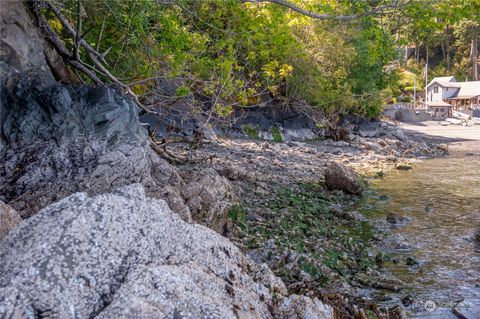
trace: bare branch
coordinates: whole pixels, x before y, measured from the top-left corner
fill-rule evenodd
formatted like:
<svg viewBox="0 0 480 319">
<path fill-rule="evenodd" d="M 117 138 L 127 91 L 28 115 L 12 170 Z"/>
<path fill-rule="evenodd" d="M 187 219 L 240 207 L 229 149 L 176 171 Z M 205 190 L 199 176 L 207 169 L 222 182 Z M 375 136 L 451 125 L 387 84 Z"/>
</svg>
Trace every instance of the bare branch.
<svg viewBox="0 0 480 319">
<path fill-rule="evenodd" d="M 81 2 L 80 0 L 77 0 L 77 27 L 75 39 L 74 54 L 74 56 L 76 60 L 80 60 L 79 50 L 80 46 L 80 41 L 82 40 L 81 36 L 82 24 Z"/>
<path fill-rule="evenodd" d="M 302 8 L 295 5 L 288 1 L 284 0 L 242 0 L 242 2 L 259 3 L 263 3 L 268 2 L 277 4 L 288 8 L 303 15 L 316 19 L 321 20 L 337 20 L 344 21 L 356 19 L 361 17 L 375 14 L 384 11 L 385 9 L 398 8 L 400 4 L 401 0 L 394 0 L 387 4 L 379 6 L 367 12 L 361 14 L 343 15 L 322 14 L 313 12 Z"/>
<path fill-rule="evenodd" d="M 104 28 L 106 19 L 106 15 L 104 15 L 100 29 L 99 34 L 97 39 L 96 48 L 95 48 L 97 52 L 99 52 L 100 46 L 100 41 L 101 43 Z"/>
<path fill-rule="evenodd" d="M 52 43 L 62 56 L 66 57 L 70 64 L 86 74 L 97 84 L 103 83 L 92 70 L 94 70 L 108 78 L 112 82 L 124 89 L 125 93 L 130 96 L 139 107 L 146 112 L 152 114 L 159 114 L 155 112 L 141 103 L 138 97 L 131 89 L 128 85 L 126 85 L 116 78 L 102 63 L 107 64 L 103 55 L 96 51 L 80 36 L 81 20 L 81 5 L 80 0 L 78 0 L 78 8 L 77 10 L 79 14 L 77 27 L 77 31 L 73 28 L 57 8 L 52 3 L 50 0 L 45 0 L 48 8 L 54 13 L 61 23 L 62 25 L 80 46 L 84 48 L 87 55 L 93 63 L 94 67 L 90 66 L 86 67 L 85 63 L 81 61 L 77 49 L 72 57 L 67 51 L 54 31 L 49 26 L 46 20 L 40 13 L 38 9 L 38 4 L 35 0 L 33 3 L 38 19 L 43 21 L 46 26 L 54 43 Z"/>
</svg>

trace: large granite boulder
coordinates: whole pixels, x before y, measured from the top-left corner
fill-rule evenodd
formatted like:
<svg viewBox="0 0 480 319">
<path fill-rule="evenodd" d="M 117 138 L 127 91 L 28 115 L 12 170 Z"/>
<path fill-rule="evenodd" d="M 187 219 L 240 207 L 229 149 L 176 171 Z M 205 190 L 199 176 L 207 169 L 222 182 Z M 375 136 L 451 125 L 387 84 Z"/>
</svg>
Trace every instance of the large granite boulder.
<svg viewBox="0 0 480 319">
<path fill-rule="evenodd" d="M 333 190 L 340 190 L 345 192 L 349 194 L 361 195 L 365 189 L 364 183 L 358 175 L 352 169 L 341 164 L 336 162 L 329 163 L 325 172 L 325 179 L 328 189 Z"/>
<path fill-rule="evenodd" d="M 25 221 L 0 242 L 0 318 L 35 318 L 39 317 L 74 318 L 297 318 L 304 314 L 319 318 L 333 318 L 332 309 L 319 301 L 304 297 L 294 296 L 287 297 L 285 286 L 265 265 L 257 265 L 245 256 L 228 240 L 211 230 L 200 225 L 186 223 L 177 215 L 171 212 L 164 201 L 146 198 L 143 187 L 137 184 L 120 188 L 111 193 L 91 197 L 84 193 L 77 193 L 49 206 Z"/>
</svg>

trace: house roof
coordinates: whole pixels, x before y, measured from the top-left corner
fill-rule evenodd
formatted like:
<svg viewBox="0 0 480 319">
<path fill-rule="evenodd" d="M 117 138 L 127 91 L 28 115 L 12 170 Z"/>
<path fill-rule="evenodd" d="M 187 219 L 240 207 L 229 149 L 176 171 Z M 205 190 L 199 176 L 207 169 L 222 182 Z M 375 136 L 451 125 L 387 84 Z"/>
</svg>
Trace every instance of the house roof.
<svg viewBox="0 0 480 319">
<path fill-rule="evenodd" d="M 456 82 L 460 84 L 461 84 L 459 92 L 458 91 L 457 97 L 468 96 L 475 96 L 480 95 L 480 81 L 472 81 L 470 82 Z"/>
<path fill-rule="evenodd" d="M 442 86 L 444 87 L 453 88 L 457 88 L 461 87 L 461 86 L 460 82 L 442 82 L 436 81 L 431 84 L 436 83 L 437 83 Z"/>
<path fill-rule="evenodd" d="M 448 88 L 459 88 L 458 92 L 451 98 L 467 98 L 474 97 L 480 95 L 480 81 L 462 82 L 457 82 L 453 76 L 447 76 L 445 77 L 436 77 L 426 86 L 429 87 L 435 83 L 443 87 Z"/>
<path fill-rule="evenodd" d="M 431 82 L 437 81 L 438 82 L 455 82 L 455 77 L 453 76 L 447 76 L 443 77 L 435 77 Z"/>
<path fill-rule="evenodd" d="M 437 77 L 433 78 L 427 86 L 428 87 L 435 83 L 437 83 L 445 87 L 450 87 L 449 85 L 456 82 L 455 77 L 453 76 L 446 76 L 444 77 Z"/>
</svg>

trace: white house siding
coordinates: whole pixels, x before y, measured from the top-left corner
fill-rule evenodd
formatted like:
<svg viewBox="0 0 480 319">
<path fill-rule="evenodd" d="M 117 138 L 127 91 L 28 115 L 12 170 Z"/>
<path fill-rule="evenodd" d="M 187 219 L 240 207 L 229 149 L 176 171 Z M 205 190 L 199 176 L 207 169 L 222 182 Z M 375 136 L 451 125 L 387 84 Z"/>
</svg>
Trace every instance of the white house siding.
<svg viewBox="0 0 480 319">
<path fill-rule="evenodd" d="M 438 102 L 443 101 L 443 94 L 444 88 L 441 86 L 437 84 L 433 84 L 435 85 L 431 85 L 427 90 L 427 101 L 429 101 Z M 439 88 L 437 93 L 435 93 L 435 87 Z"/>
<path fill-rule="evenodd" d="M 452 97 L 456 96 L 457 92 L 458 92 L 459 88 L 455 88 L 449 87 L 451 88 L 445 88 L 443 91 L 443 98 L 444 100 Z"/>
</svg>

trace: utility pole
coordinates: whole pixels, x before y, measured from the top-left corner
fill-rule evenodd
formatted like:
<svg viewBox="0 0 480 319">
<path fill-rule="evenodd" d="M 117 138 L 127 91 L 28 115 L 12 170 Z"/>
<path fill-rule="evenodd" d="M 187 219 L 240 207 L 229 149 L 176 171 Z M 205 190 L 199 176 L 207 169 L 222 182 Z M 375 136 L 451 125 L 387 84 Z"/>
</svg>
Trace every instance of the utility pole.
<svg viewBox="0 0 480 319">
<path fill-rule="evenodd" d="M 478 81 L 478 36 L 478 31 L 477 27 L 474 31 L 473 42 L 472 54 L 473 66 L 473 73 L 474 81 Z"/>
<path fill-rule="evenodd" d="M 425 109 L 429 108 L 427 106 L 427 93 L 428 77 L 428 63 L 426 63 L 425 66 L 425 96 L 424 101 L 425 105 Z"/>
<path fill-rule="evenodd" d="M 414 98 L 413 96 L 414 102 L 414 106 L 415 110 L 417 108 L 416 93 L 416 79 L 414 76 Z"/>
</svg>

